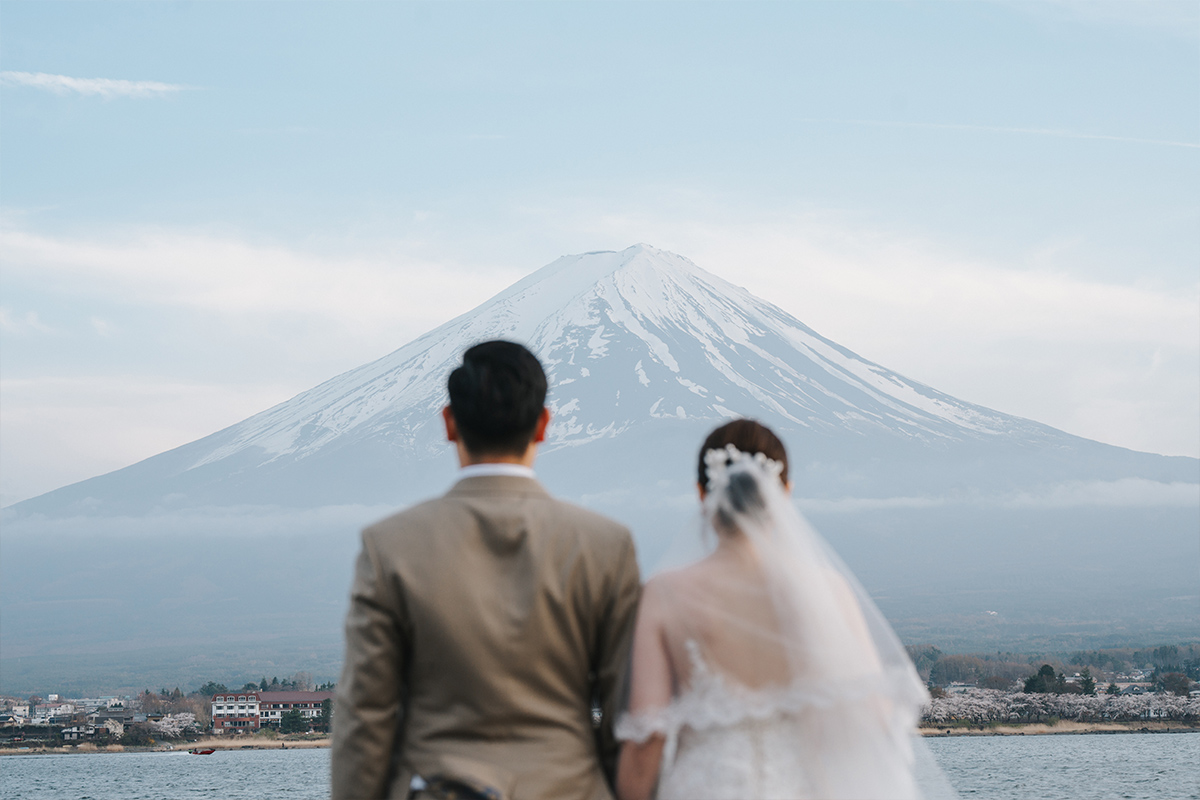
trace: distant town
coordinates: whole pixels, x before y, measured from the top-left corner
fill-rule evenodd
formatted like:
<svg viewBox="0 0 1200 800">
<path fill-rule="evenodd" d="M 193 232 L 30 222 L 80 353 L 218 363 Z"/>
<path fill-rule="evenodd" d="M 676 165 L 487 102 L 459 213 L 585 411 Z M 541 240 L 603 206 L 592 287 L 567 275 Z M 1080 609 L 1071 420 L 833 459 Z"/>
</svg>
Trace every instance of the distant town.
<svg viewBox="0 0 1200 800">
<path fill-rule="evenodd" d="M 90 744 L 150 747 L 175 741 L 184 742 L 206 735 L 235 735 L 271 732 L 282 734 L 326 734 L 332 713 L 333 683 L 314 686 L 307 673 L 300 673 L 282 682 L 278 677 L 233 688 L 211 681 L 187 694 L 178 689 L 86 698 L 66 698 L 54 693 L 26 698 L 0 697 L 0 748 Z"/>
<path fill-rule="evenodd" d="M 1171 722 L 1200 727 L 1200 643 L 1149 648 L 1080 651 L 1057 658 L 1005 654 L 946 654 L 931 645 L 908 646 L 909 655 L 930 689 L 931 701 L 924 711 L 922 726 L 950 731 L 957 726 L 1054 725 L 1060 722 L 1130 724 Z M 58 748 L 89 750 L 186 746 L 204 736 L 261 742 L 290 737 L 319 738 L 327 734 L 333 711 L 334 683 L 314 684 L 310 675 L 302 672 L 282 680 L 277 677 L 230 687 L 210 680 L 187 694 L 178 688 L 85 698 L 68 698 L 55 694 L 0 698 L 0 751 L 13 752 Z"/>
</svg>

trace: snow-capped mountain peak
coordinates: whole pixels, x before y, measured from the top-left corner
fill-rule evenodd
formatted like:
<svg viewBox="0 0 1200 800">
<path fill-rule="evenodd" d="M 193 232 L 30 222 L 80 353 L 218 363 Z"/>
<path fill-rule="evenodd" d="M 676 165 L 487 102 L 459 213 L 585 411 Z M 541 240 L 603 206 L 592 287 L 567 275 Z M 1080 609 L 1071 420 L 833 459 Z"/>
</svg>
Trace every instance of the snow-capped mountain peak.
<svg viewBox="0 0 1200 800">
<path fill-rule="evenodd" d="M 535 272 L 468 313 L 450 321 L 379 360 L 350 371 L 225 431 L 216 447 L 198 456 L 192 467 L 211 464 L 250 449 L 269 461 L 283 457 L 303 458 L 333 443 L 378 436 L 395 448 L 442 449 L 436 411 L 445 403 L 444 379 L 470 344 L 497 337 L 523 342 L 542 359 L 550 376 L 553 423 L 546 445 L 552 449 L 617 436 L 639 424 L 662 418 L 719 420 L 744 415 L 764 416 L 785 427 L 940 439 L 1003 433 L 1038 426 L 956 400 L 873 364 L 822 337 L 780 309 L 702 269 L 684 257 L 640 243 L 626 249 L 564 256 Z"/>
</svg>

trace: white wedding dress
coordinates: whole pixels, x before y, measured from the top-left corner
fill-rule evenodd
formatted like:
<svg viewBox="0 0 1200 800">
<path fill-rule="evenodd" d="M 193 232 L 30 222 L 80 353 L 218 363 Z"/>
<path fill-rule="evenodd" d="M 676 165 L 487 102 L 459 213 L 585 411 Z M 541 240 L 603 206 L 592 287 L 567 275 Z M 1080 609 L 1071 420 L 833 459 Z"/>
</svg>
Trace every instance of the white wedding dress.
<svg viewBox="0 0 1200 800">
<path fill-rule="evenodd" d="M 803 729 L 799 716 L 813 698 L 798 687 L 751 689 L 728 680 L 707 665 L 695 640 L 686 641 L 692 669 L 691 686 L 668 707 L 654 712 L 625 716 L 618 725 L 617 734 L 620 739 L 643 741 L 658 733 L 667 739 L 657 796 L 661 800 L 741 800 L 750 797 L 766 800 L 806 800 L 815 796 L 800 761 L 795 756 L 796 743 L 802 739 Z"/>
<path fill-rule="evenodd" d="M 651 617 L 661 620 L 647 642 L 662 642 L 672 676 L 669 700 L 637 701 L 617 720 L 616 735 L 621 740 L 643 742 L 660 735 L 664 741 L 656 794 L 658 800 L 741 800 L 756 798 L 844 800 L 909 800 L 920 797 L 913 764 L 916 723 L 927 692 L 895 634 L 858 583 L 786 497 L 777 465 L 760 454 L 748 456 L 730 447 L 706 453 L 710 489 L 704 503 L 706 520 L 734 531 L 741 560 L 711 561 L 703 579 L 694 567 L 655 577 Z M 641 663 L 635 634 L 633 681 L 637 685 Z"/>
</svg>

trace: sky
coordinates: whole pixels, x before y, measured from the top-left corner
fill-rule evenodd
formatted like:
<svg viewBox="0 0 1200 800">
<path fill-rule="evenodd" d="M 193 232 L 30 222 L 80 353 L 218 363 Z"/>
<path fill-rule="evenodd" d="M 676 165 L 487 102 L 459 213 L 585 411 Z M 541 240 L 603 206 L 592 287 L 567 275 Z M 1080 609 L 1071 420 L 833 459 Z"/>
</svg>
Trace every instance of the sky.
<svg viewBox="0 0 1200 800">
<path fill-rule="evenodd" d="M 1170 455 L 1200 456 L 1200 2 L 386 3 L 5 3 L 0 4 L 0 505 L 130 464 L 215 431 L 377 357 L 465 311 L 560 255 L 647 243 L 673 251 L 767 299 L 861 356 L 960 398 L 1111 444 Z"/>
</svg>

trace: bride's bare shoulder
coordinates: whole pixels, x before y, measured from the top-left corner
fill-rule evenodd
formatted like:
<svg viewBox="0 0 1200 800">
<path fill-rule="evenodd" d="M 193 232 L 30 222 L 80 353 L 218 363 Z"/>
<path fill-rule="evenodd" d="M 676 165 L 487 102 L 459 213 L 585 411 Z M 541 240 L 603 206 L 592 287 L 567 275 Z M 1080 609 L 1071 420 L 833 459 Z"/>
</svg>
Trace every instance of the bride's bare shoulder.
<svg viewBox="0 0 1200 800">
<path fill-rule="evenodd" d="M 663 571 L 650 578 L 643 588 L 643 603 L 648 602 L 657 605 L 670 605 L 672 600 L 696 591 L 702 587 L 709 578 L 712 568 L 705 559 L 683 567 Z"/>
<path fill-rule="evenodd" d="M 645 588 L 652 591 L 659 591 L 672 589 L 695 581 L 697 576 L 703 567 L 704 560 L 684 566 L 665 570 L 656 574 L 646 582 Z"/>
<path fill-rule="evenodd" d="M 680 570 L 671 570 L 658 573 L 647 580 L 644 584 L 640 603 L 644 606 L 648 603 L 659 604 L 676 589 L 678 582 L 677 574 Z"/>
</svg>

